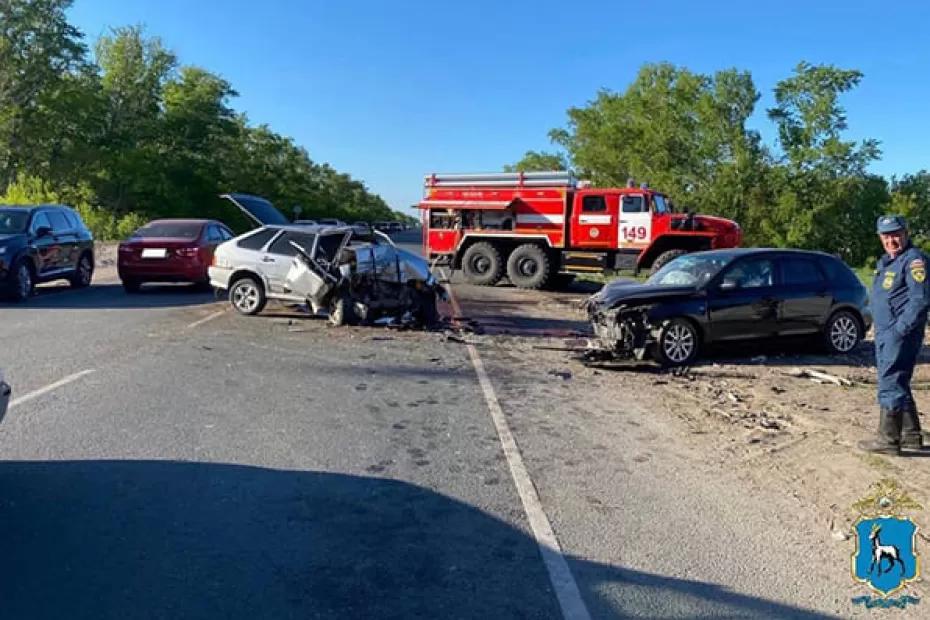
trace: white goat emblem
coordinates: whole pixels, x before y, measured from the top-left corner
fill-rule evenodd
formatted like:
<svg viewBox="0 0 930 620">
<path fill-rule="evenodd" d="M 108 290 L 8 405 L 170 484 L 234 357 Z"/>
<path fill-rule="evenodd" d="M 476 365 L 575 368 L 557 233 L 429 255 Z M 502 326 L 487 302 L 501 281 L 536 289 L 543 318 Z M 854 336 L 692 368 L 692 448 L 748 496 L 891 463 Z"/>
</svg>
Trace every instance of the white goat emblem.
<svg viewBox="0 0 930 620">
<path fill-rule="evenodd" d="M 891 570 L 896 563 L 900 564 L 901 570 L 901 574 L 904 575 L 905 569 L 904 563 L 900 556 L 900 551 L 895 545 L 882 545 L 879 538 L 881 528 L 878 524 L 874 524 L 871 529 L 869 537 L 872 544 L 872 562 L 870 566 L 869 573 L 870 575 L 877 567 L 879 576 Z M 883 570 L 882 563 L 886 559 L 891 563 L 887 570 Z"/>
</svg>

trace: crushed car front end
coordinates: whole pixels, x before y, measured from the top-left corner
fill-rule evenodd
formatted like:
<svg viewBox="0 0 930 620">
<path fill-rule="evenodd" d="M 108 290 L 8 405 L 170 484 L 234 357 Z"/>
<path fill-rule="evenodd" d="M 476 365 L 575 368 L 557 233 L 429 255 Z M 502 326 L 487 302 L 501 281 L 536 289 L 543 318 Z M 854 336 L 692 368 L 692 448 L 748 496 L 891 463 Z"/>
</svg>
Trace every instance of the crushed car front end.
<svg viewBox="0 0 930 620">
<path fill-rule="evenodd" d="M 676 316 L 688 316 L 700 311 L 700 303 L 694 299 L 701 294 L 692 287 L 672 287 L 652 286 L 628 280 L 618 280 L 607 285 L 586 301 L 586 309 L 599 349 L 617 359 L 645 359 L 651 357 L 662 325 L 668 318 Z"/>
</svg>

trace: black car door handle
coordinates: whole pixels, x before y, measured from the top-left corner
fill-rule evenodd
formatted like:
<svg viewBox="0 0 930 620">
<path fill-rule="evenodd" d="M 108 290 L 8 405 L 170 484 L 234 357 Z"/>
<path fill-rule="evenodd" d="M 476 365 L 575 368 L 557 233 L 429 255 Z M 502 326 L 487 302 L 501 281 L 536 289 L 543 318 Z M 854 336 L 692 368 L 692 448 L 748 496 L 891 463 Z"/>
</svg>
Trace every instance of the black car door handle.
<svg viewBox="0 0 930 620">
<path fill-rule="evenodd" d="M 268 257 L 266 256 L 262 258 L 262 262 L 269 263 L 271 263 L 276 262 L 274 258 Z"/>
</svg>

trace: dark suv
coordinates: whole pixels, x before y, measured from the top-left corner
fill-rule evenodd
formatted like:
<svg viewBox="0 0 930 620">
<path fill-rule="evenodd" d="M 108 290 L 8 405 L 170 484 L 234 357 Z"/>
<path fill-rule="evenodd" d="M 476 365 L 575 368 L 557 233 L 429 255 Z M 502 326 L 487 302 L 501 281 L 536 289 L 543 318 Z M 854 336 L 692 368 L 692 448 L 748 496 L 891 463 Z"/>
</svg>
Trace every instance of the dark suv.
<svg viewBox="0 0 930 620">
<path fill-rule="evenodd" d="M 33 294 L 35 284 L 62 279 L 68 280 L 72 287 L 79 288 L 90 286 L 94 268 L 94 244 L 92 235 L 76 212 L 69 207 L 54 205 L 43 205 L 31 207 L 12 207 L 0 206 L 0 291 L 4 292 L 17 301 L 25 300 Z"/>
</svg>

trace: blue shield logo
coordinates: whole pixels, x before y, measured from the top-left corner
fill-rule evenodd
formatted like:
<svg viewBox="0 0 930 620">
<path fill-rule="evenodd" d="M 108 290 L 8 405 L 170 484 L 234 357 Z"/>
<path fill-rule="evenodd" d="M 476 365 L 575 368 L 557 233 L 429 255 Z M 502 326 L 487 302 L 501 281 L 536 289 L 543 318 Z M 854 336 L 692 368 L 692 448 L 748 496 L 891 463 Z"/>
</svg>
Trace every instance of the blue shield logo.
<svg viewBox="0 0 930 620">
<path fill-rule="evenodd" d="M 864 519 L 856 523 L 855 530 L 857 541 L 856 551 L 852 559 L 852 571 L 855 579 L 866 584 L 881 595 L 886 597 L 894 593 L 919 576 L 920 568 L 915 546 L 917 527 L 910 519 L 884 516 L 876 518 Z"/>
</svg>

